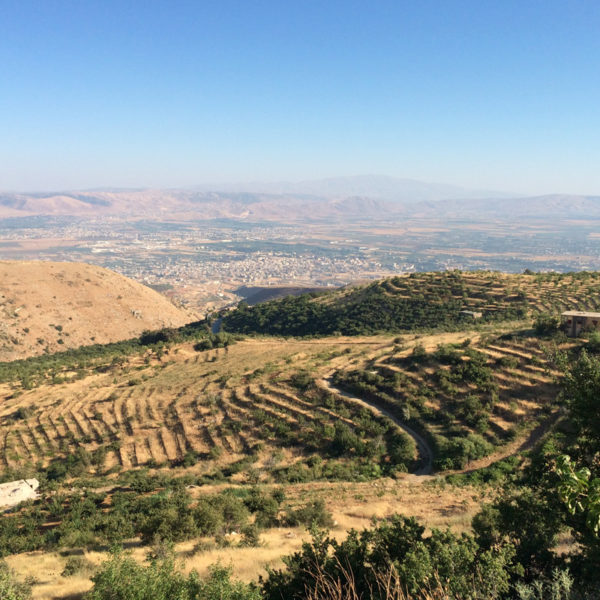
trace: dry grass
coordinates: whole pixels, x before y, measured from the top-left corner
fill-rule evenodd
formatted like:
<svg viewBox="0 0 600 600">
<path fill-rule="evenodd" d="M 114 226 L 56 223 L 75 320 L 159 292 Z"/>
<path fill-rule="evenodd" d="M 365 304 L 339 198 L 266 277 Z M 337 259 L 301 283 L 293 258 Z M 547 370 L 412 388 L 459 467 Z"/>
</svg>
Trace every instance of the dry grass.
<svg viewBox="0 0 600 600">
<path fill-rule="evenodd" d="M 320 482 L 286 486 L 286 494 L 292 505 L 321 497 L 333 515 L 335 524 L 330 533 L 339 539 L 344 538 L 350 528 L 361 529 L 370 527 L 374 518 L 384 518 L 395 513 L 416 517 L 428 527 L 444 528 L 448 526 L 457 532 L 468 531 L 471 519 L 483 498 L 481 491 L 469 487 L 459 488 L 435 484 L 435 477 L 417 478 L 407 476 L 399 480 L 383 479 L 375 483 L 330 483 Z M 267 567 L 282 567 L 281 558 L 299 549 L 303 541 L 309 539 L 308 533 L 301 528 L 274 528 L 260 533 L 261 546 L 257 548 L 238 547 L 216 548 L 212 539 L 192 540 L 176 545 L 176 555 L 186 571 L 195 569 L 202 575 L 207 574 L 210 566 L 218 562 L 232 566 L 235 576 L 245 581 L 250 581 L 265 573 Z M 65 577 L 61 575 L 67 558 L 56 552 L 33 552 L 8 557 L 7 561 L 22 579 L 32 575 L 37 582 L 34 586 L 34 600 L 66 598 L 87 591 L 91 586 L 89 573 Z M 104 552 L 85 552 L 84 557 L 97 566 L 108 557 Z M 147 548 L 134 546 L 131 551 L 136 559 L 141 561 L 145 559 Z M 201 488 L 200 493 L 210 493 L 222 488 Z M 200 541 L 202 550 L 193 550 Z M 236 536 L 231 536 L 232 544 L 236 545 Z M 429 483 L 423 486 L 423 480 Z"/>
<path fill-rule="evenodd" d="M 109 452 L 105 467 L 119 466 L 124 469 L 142 466 L 150 461 L 159 464 L 180 459 L 191 450 L 206 458 L 201 467 L 208 470 L 211 450 L 217 448 L 221 457 L 212 461 L 221 465 L 239 459 L 247 452 L 248 445 L 259 441 L 248 412 L 252 407 L 233 402 L 235 395 L 243 396 L 249 392 L 261 393 L 259 383 L 283 378 L 300 369 L 308 369 L 316 373 L 332 362 L 341 365 L 390 344 L 389 337 L 331 338 L 314 342 L 270 339 L 246 340 L 224 349 L 195 352 L 190 344 L 179 345 L 160 361 L 153 357 L 132 357 L 125 365 L 112 365 L 106 373 L 89 375 L 83 379 L 55 385 L 46 385 L 15 395 L 9 384 L 0 385 L 0 397 L 5 396 L 0 411 L 0 466 L 18 468 L 40 462 L 47 465 L 53 459 L 80 446 L 91 452 L 100 447 L 117 441 L 120 449 Z M 311 416 L 299 401 L 295 404 L 294 390 L 287 390 L 289 401 L 263 393 L 264 408 L 281 414 L 282 410 L 292 411 L 291 422 L 300 415 Z M 237 418 L 245 424 L 242 432 L 228 432 L 222 428 Z"/>
<path fill-rule="evenodd" d="M 193 315 L 176 307 L 165 297 L 143 285 L 107 269 L 80 263 L 61 263 L 34 261 L 0 261 L 0 360 L 5 361 L 78 347 L 85 344 L 104 343 L 131 338 L 146 330 L 180 326 L 195 319 Z"/>
</svg>

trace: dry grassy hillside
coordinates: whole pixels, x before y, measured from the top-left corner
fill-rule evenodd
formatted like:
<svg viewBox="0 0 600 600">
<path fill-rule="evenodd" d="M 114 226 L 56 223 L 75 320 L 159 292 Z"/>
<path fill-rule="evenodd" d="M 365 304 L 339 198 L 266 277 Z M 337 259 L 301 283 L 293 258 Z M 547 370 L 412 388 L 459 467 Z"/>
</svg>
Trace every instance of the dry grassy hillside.
<svg viewBox="0 0 600 600">
<path fill-rule="evenodd" d="M 14 392 L 14 385 L 0 385 L 0 393 L 5 399 L 0 412 L 0 468 L 16 469 L 37 463 L 46 465 L 80 447 L 93 454 L 101 447 L 104 459 L 99 471 L 146 466 L 180 465 L 191 458 L 200 472 L 210 472 L 254 454 L 259 446 L 265 449 L 257 463 L 250 462 L 243 467 L 259 466 L 266 474 L 274 468 L 292 464 L 307 455 L 325 453 L 330 439 L 314 429 L 344 421 L 352 429 L 357 428 L 350 406 L 319 407 L 316 399 L 309 399 L 288 383 L 288 378 L 299 369 L 321 370 L 324 365 L 355 359 L 390 341 L 379 338 L 361 338 L 353 341 L 341 338 L 318 342 L 266 340 L 242 341 L 229 348 L 195 352 L 188 343 L 172 348 L 161 361 L 152 354 L 132 356 L 126 363 L 110 361 L 106 368 L 94 369 L 86 378 L 56 385 L 43 385 L 34 389 Z M 273 452 L 279 457 L 267 469 L 262 461 L 272 461 Z"/>
<path fill-rule="evenodd" d="M 180 326 L 193 320 L 193 316 L 176 307 L 167 299 L 151 289 L 109 270 L 87 264 L 28 261 L 0 261 L 0 361 L 12 360 L 94 343 L 104 343 L 130 338 L 145 330 Z"/>
<path fill-rule="evenodd" d="M 202 349 L 204 344 L 187 341 L 159 345 L 126 355 L 89 358 L 82 354 L 78 366 L 49 364 L 47 377 L 32 378 L 28 387 L 22 384 L 18 369 L 0 384 L 0 477 L 15 478 L 44 473 L 43 496 L 39 503 L 7 522 L 31 533 L 22 547 L 7 546 L 14 538 L 6 527 L 0 539 L 9 550 L 8 563 L 22 576 L 29 574 L 33 560 L 38 567 L 33 598 L 81 598 L 98 564 L 107 557 L 103 524 L 121 526 L 125 508 L 140 500 L 157 503 L 176 497 L 169 481 L 179 480 L 178 494 L 189 494 L 193 506 L 218 494 L 241 499 L 258 490 L 267 495 L 282 491 L 285 497 L 277 511 L 279 517 L 319 499 L 332 514 L 332 535 L 343 538 L 350 527 L 364 528 L 373 517 L 383 518 L 397 512 L 416 516 L 429 526 L 450 526 L 464 532 L 481 501 L 494 495 L 493 487 L 470 487 L 475 474 L 484 482 L 522 464 L 522 452 L 534 446 L 555 419 L 556 375 L 547 352 L 553 341 L 535 336 L 518 321 L 431 335 L 422 334 L 334 337 L 314 339 L 252 338 L 232 341 L 224 347 Z M 234 566 L 235 574 L 248 580 L 279 564 L 282 556 L 296 550 L 307 535 L 303 526 L 280 520 L 260 531 L 259 547 L 248 547 L 231 527 L 221 535 L 197 531 L 185 535 L 175 547 L 177 559 L 203 573 L 218 560 Z M 136 531 L 125 540 L 137 559 L 143 560 L 149 541 Z M 70 555 L 82 556 L 83 567 L 73 577 L 66 568 Z M 94 503 L 94 518 L 77 521 L 78 510 Z M 424 438 L 425 449 L 407 431 L 407 425 Z M 462 480 L 458 486 L 444 484 L 443 474 Z M 422 466 L 429 462 L 437 473 L 429 474 Z M 562 338 L 561 348 L 574 343 Z"/>
<path fill-rule="evenodd" d="M 102 459 L 90 472 L 98 474 L 140 467 L 190 466 L 198 474 L 211 474 L 245 480 L 249 470 L 259 469 L 261 481 L 289 482 L 323 478 L 350 479 L 408 470 L 417 472 L 428 459 L 440 470 L 464 467 L 465 463 L 527 438 L 528 431 L 550 411 L 556 387 L 537 339 L 525 337 L 518 341 L 502 341 L 494 336 L 465 349 L 465 339 L 477 340 L 471 331 L 424 336 L 386 337 L 327 338 L 320 340 L 244 340 L 230 347 L 198 352 L 189 344 L 176 345 L 161 359 L 151 352 L 93 367 L 81 378 L 62 373 L 58 381 L 23 390 L 17 381 L 0 385 L 4 400 L 0 414 L 0 471 L 52 465 L 79 448 Z M 416 449 L 404 424 L 426 435 L 425 449 Z M 475 448 L 452 445 L 457 438 L 469 439 Z M 430 351 L 415 363 L 414 346 Z M 305 467 L 314 456 L 319 456 L 318 469 Z"/>
</svg>

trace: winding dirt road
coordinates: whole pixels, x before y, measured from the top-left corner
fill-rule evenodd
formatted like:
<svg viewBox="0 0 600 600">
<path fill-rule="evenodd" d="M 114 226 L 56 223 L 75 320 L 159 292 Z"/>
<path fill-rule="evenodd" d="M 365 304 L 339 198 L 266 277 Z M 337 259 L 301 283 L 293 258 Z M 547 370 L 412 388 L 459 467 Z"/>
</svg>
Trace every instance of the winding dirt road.
<svg viewBox="0 0 600 600">
<path fill-rule="evenodd" d="M 334 386 L 331 381 L 331 376 L 316 380 L 317 385 L 345 399 L 361 405 L 367 408 L 377 415 L 382 415 L 389 419 L 415 441 L 420 459 L 421 465 L 413 474 L 419 476 L 432 474 L 433 468 L 433 453 L 427 442 L 422 436 L 384 408 L 374 403 L 358 397 Z"/>
</svg>

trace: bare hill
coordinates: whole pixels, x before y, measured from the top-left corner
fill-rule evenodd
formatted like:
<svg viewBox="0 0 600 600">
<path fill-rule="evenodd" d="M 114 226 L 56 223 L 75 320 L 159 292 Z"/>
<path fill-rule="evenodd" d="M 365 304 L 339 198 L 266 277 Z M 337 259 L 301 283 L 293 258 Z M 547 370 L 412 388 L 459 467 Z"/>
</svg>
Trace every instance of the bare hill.
<svg viewBox="0 0 600 600">
<path fill-rule="evenodd" d="M 192 320 L 193 316 L 176 307 L 166 298 L 155 291 L 109 270 L 88 264 L 27 261 L 0 261 L 0 360 L 5 361 L 41 354 L 47 351 L 53 352 L 86 344 L 105 343 L 134 337 L 145 330 L 180 326 Z"/>
</svg>

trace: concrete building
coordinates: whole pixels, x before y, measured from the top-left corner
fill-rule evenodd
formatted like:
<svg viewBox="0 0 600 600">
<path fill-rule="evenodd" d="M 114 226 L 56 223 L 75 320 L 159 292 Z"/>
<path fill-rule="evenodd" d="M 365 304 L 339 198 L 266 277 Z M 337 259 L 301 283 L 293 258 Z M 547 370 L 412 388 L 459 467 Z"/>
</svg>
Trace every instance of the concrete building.
<svg viewBox="0 0 600 600">
<path fill-rule="evenodd" d="M 576 337 L 585 331 L 600 330 L 600 313 L 596 312 L 578 311 L 567 311 L 562 313 L 562 324 L 565 332 L 571 337 Z"/>
</svg>

